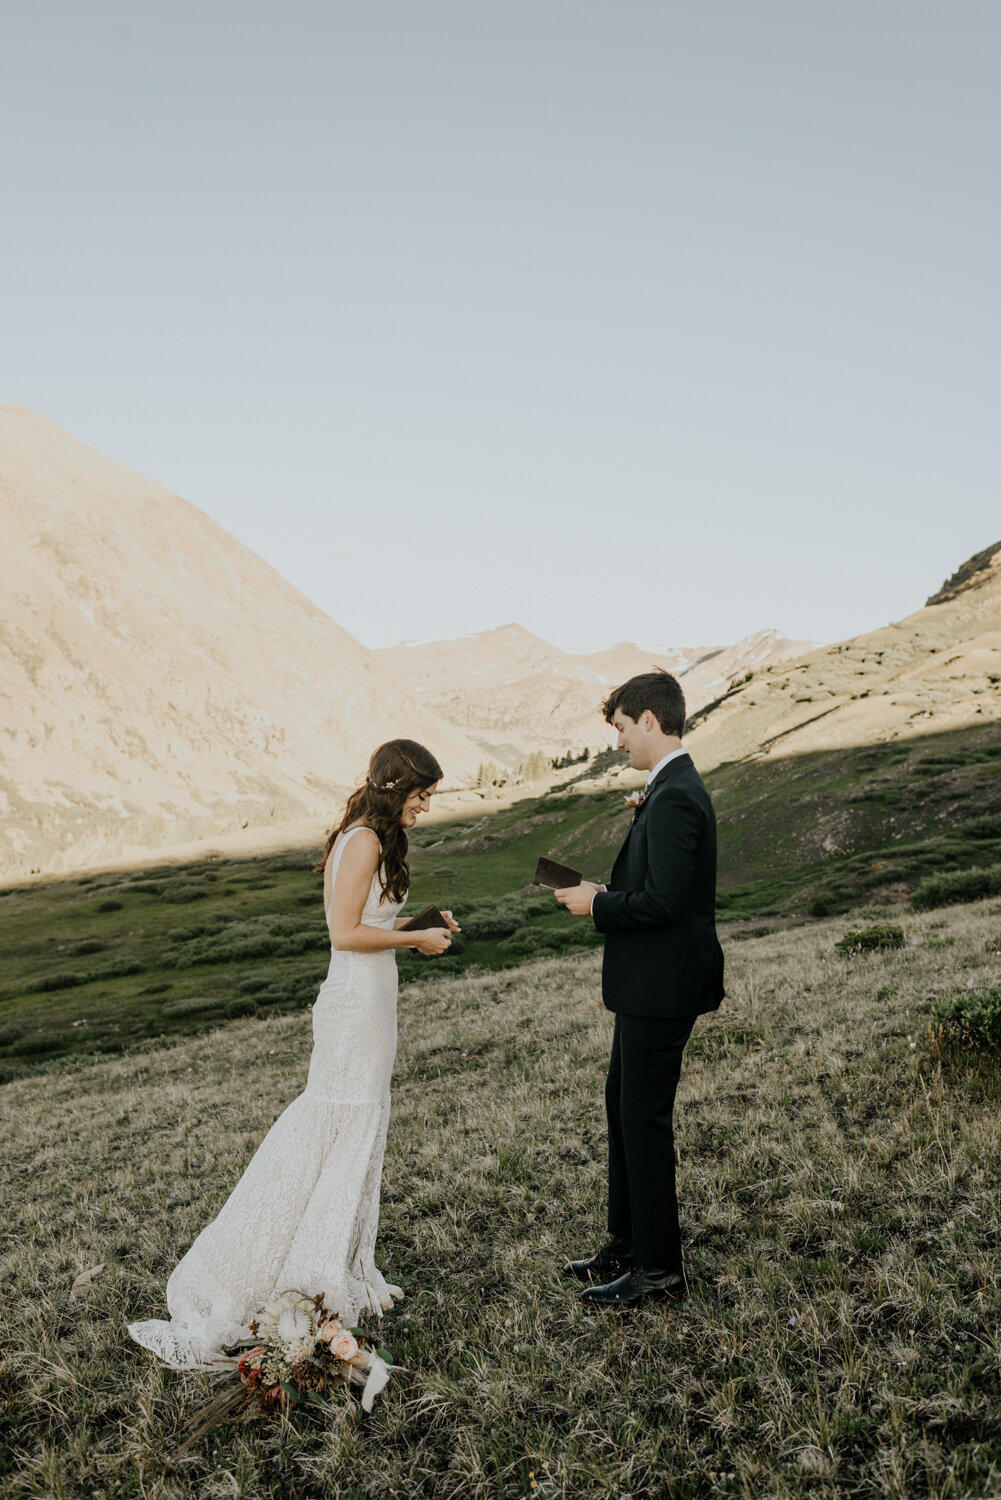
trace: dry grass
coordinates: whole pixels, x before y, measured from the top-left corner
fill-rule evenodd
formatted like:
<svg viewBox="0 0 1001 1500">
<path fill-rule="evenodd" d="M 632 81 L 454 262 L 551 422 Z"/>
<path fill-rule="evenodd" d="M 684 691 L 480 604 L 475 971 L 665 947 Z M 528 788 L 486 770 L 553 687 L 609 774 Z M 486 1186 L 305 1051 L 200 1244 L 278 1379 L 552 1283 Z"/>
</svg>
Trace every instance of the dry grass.
<svg viewBox="0 0 1001 1500">
<path fill-rule="evenodd" d="M 985 944 L 1001 927 L 998 902 L 905 919 L 906 948 L 843 961 L 832 950 L 846 923 L 820 923 L 731 946 L 728 1001 L 719 1016 L 700 1022 L 690 1047 L 678 1112 L 683 1221 L 694 1298 L 683 1307 L 592 1319 L 555 1273 L 565 1255 L 593 1248 L 602 1234 L 604 1147 L 601 1088 L 611 1026 L 598 998 L 595 955 L 414 986 L 401 996 L 401 1043 L 385 1183 L 380 1262 L 410 1294 L 382 1329 L 395 1358 L 421 1372 L 415 1388 L 387 1391 L 368 1420 L 349 1402 L 332 1416 L 220 1431 L 178 1466 L 167 1462 L 183 1421 L 215 1389 L 214 1377 L 167 1372 L 126 1339 L 126 1320 L 160 1314 L 167 1271 L 227 1193 L 267 1125 L 305 1082 L 308 1014 L 249 1021 L 105 1062 L 86 1061 L 9 1084 L 5 1261 L 3 1494 L 14 1497 L 519 1496 L 973 1497 L 1001 1492 L 998 1060 L 939 1056 L 926 1028 L 933 999 L 955 989 L 997 983 L 999 959 Z M 67 1297 L 75 1274 L 103 1260 L 109 1267 L 84 1298 Z"/>
</svg>

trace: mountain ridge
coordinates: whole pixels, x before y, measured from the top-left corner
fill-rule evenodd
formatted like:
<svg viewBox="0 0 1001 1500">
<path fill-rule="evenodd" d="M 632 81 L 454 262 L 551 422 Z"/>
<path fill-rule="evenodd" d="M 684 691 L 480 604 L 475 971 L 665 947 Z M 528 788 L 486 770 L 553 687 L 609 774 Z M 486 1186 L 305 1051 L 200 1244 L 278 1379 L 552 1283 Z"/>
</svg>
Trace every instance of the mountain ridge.
<svg viewBox="0 0 1001 1500">
<path fill-rule="evenodd" d="M 379 741 L 402 733 L 428 741 L 453 779 L 472 775 L 481 753 L 461 731 L 443 722 L 386 672 L 368 649 L 190 502 L 105 457 L 24 407 L 0 406 L 0 514 L 7 543 L 0 559 L 0 698 L 4 732 L 0 740 L 0 865 L 7 876 L 78 868 L 105 858 L 332 811 Z"/>
<path fill-rule="evenodd" d="M 615 738 L 601 717 L 601 703 L 613 688 L 633 675 L 659 667 L 677 674 L 693 710 L 712 699 L 732 678 L 766 662 L 781 661 L 811 649 L 812 643 L 791 640 L 775 631 L 758 631 L 731 646 L 685 647 L 657 654 L 627 641 L 594 651 L 571 651 L 556 646 L 514 622 L 443 641 L 415 641 L 378 649 L 376 654 L 394 673 L 405 674 L 436 714 L 463 729 L 489 753 L 507 761 L 540 749 L 552 756 L 606 748 Z"/>
<path fill-rule="evenodd" d="M 692 718 L 687 742 L 705 769 L 727 762 L 781 753 L 810 752 L 835 746 L 883 743 L 912 735 L 943 732 L 1001 719 L 1001 546 L 999 542 L 964 563 L 925 606 L 899 621 L 842 642 L 814 649 L 793 662 L 767 666 L 738 682 Z"/>
</svg>

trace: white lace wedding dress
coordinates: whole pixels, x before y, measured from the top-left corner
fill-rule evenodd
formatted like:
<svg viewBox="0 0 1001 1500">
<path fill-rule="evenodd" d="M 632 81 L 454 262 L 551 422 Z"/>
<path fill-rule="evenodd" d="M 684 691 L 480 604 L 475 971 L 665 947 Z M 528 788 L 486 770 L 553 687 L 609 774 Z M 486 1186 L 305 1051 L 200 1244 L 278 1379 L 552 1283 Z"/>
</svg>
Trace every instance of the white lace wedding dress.
<svg viewBox="0 0 1001 1500">
<path fill-rule="evenodd" d="M 397 1042 L 397 973 L 394 949 L 368 953 L 332 950 L 329 970 L 313 1008 L 313 1046 L 306 1088 L 273 1125 L 217 1217 L 204 1228 L 169 1278 L 166 1291 L 169 1320 L 130 1323 L 131 1338 L 175 1368 L 194 1368 L 219 1361 L 222 1347 L 249 1337 L 249 1323 L 271 1297 L 290 1288 L 311 1296 L 320 1291 L 345 1326 L 353 1326 L 366 1308 L 379 1315 L 402 1290 L 387 1284 L 374 1262 L 382 1168 L 390 1107 L 390 1083 Z M 375 876 L 360 918 L 364 924 L 390 929 L 404 904 L 383 899 Z M 332 855 L 331 891 L 343 849 L 357 828 L 340 835 Z"/>
</svg>

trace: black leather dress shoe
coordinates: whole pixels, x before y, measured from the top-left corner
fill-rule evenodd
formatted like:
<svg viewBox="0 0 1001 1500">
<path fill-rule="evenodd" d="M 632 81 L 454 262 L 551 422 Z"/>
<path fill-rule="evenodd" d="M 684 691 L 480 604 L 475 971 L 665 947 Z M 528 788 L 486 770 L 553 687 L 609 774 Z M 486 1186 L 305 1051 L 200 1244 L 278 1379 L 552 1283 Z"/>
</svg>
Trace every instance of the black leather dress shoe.
<svg viewBox="0 0 1001 1500">
<path fill-rule="evenodd" d="M 681 1301 L 688 1297 L 688 1289 L 684 1271 L 666 1272 L 635 1267 L 608 1284 L 587 1287 L 581 1294 L 581 1302 L 590 1309 L 633 1307 L 646 1300 Z"/>
<path fill-rule="evenodd" d="M 632 1251 L 624 1240 L 616 1236 L 611 1236 L 594 1255 L 589 1258 L 568 1262 L 562 1269 L 562 1276 L 586 1283 L 616 1278 L 635 1267 Z"/>
</svg>

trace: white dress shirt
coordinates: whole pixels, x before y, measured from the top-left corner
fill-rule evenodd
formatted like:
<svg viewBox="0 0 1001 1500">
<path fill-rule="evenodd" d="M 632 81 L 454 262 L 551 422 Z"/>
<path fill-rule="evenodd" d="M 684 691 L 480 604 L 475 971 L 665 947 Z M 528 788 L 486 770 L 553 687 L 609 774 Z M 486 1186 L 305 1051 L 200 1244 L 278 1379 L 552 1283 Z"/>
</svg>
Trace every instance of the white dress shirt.
<svg viewBox="0 0 1001 1500">
<path fill-rule="evenodd" d="M 648 789 L 654 780 L 668 763 L 680 756 L 687 753 L 682 745 L 662 758 L 649 772 L 646 785 Z M 591 903 L 590 910 L 593 915 L 593 904 L 595 896 L 600 892 L 596 891 Z M 608 888 L 603 885 L 599 887 L 599 891 L 604 891 Z"/>
<path fill-rule="evenodd" d="M 682 745 L 662 758 L 649 772 L 647 782 L 648 788 L 660 772 L 670 761 L 682 755 L 687 753 Z"/>
</svg>

